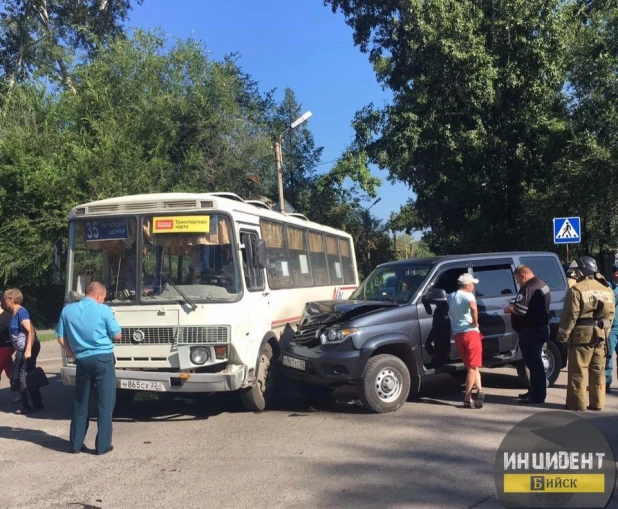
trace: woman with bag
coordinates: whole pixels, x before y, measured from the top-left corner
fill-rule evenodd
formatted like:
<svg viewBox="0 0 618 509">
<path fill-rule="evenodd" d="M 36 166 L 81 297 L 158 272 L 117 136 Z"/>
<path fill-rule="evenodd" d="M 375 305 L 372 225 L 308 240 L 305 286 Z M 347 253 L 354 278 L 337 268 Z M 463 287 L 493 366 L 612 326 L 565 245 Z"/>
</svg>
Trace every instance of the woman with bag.
<svg viewBox="0 0 618 509">
<path fill-rule="evenodd" d="M 9 331 L 9 323 L 11 319 L 11 316 L 9 312 L 0 310 L 0 380 L 2 377 L 2 373 L 5 373 L 7 379 L 11 380 L 13 363 L 12 358 L 14 351 Z"/>
<path fill-rule="evenodd" d="M 9 311 L 12 315 L 9 327 L 13 347 L 16 351 L 11 380 L 11 387 L 18 387 L 21 393 L 23 409 L 16 412 L 20 414 L 27 414 L 43 409 L 42 397 L 39 386 L 31 386 L 24 390 L 21 383 L 25 378 L 25 373 L 33 373 L 36 368 L 36 360 L 41 347 L 28 312 L 22 305 L 24 297 L 19 289 L 10 289 L 5 292 L 3 299 L 3 307 Z"/>
</svg>

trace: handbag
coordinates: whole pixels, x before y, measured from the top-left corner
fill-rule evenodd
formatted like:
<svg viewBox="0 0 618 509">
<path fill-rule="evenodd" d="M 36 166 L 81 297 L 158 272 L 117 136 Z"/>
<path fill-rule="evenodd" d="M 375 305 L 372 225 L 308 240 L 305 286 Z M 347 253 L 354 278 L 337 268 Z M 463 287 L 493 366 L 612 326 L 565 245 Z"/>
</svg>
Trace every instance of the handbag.
<svg viewBox="0 0 618 509">
<path fill-rule="evenodd" d="M 36 367 L 32 372 L 27 372 L 25 367 L 21 367 L 19 375 L 19 381 L 20 391 L 24 391 L 30 388 L 41 387 L 49 384 L 49 381 L 44 371 L 41 367 Z"/>
</svg>

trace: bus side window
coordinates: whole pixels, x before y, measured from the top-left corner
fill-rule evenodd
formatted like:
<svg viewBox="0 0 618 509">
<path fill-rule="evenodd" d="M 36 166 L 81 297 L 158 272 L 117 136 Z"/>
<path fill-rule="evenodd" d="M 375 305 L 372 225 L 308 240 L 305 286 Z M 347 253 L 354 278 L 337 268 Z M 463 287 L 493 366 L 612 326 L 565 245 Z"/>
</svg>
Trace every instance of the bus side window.
<svg viewBox="0 0 618 509">
<path fill-rule="evenodd" d="M 257 250 L 258 236 L 254 233 L 241 232 L 241 243 L 245 246 L 242 250 L 242 263 L 246 286 L 249 291 L 258 291 L 264 289 L 264 283 L 263 270 L 257 267 Z"/>
<path fill-rule="evenodd" d="M 326 255 L 323 236 L 321 233 L 308 231 L 310 255 L 310 261 L 313 279 L 313 286 L 327 286 L 329 283 L 328 269 L 326 261 Z"/>
</svg>

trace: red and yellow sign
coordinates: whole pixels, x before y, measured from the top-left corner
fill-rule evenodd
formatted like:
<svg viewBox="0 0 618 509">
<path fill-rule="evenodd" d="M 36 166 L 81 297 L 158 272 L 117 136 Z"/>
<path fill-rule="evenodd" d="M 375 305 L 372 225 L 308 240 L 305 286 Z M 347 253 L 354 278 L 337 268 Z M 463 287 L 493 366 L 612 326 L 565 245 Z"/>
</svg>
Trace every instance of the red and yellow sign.
<svg viewBox="0 0 618 509">
<path fill-rule="evenodd" d="M 206 216 L 178 216 L 156 217 L 153 218 L 153 233 L 208 233 L 210 230 L 210 216 L 204 215 Z"/>
</svg>

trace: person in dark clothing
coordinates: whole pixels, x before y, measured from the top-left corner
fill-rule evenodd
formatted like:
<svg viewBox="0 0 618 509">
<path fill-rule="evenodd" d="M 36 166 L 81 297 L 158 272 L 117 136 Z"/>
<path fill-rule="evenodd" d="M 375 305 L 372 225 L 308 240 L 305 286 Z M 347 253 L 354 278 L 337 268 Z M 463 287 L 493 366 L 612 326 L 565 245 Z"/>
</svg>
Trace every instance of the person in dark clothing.
<svg viewBox="0 0 618 509">
<path fill-rule="evenodd" d="M 11 314 L 6 311 L 0 312 L 0 380 L 3 372 L 10 381 L 13 365 L 12 357 L 14 352 L 9 331 L 9 325 L 11 318 Z"/>
<path fill-rule="evenodd" d="M 22 306 L 23 296 L 19 289 L 10 289 L 5 292 L 2 307 L 12 314 L 9 326 L 12 344 L 15 352 L 11 381 L 12 385 L 19 384 L 19 372 L 24 366 L 28 374 L 36 369 L 36 360 L 40 351 L 40 343 L 36 335 L 35 329 L 27 309 Z M 27 414 L 44 409 L 39 387 L 31 387 L 24 391 L 20 390 L 23 409 L 16 411 L 20 414 Z"/>
<path fill-rule="evenodd" d="M 519 395 L 520 403 L 529 404 L 541 404 L 545 403 L 547 382 L 542 357 L 542 350 L 544 345 L 549 339 L 549 311 L 551 296 L 549 288 L 545 282 L 534 275 L 533 271 L 523 264 L 515 269 L 515 279 L 521 287 L 513 303 L 505 308 L 504 312 L 511 315 L 512 328 L 519 334 L 519 344 L 524 362 L 530 373 L 530 389 L 525 393 Z"/>
</svg>

